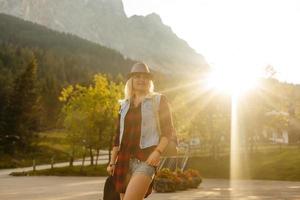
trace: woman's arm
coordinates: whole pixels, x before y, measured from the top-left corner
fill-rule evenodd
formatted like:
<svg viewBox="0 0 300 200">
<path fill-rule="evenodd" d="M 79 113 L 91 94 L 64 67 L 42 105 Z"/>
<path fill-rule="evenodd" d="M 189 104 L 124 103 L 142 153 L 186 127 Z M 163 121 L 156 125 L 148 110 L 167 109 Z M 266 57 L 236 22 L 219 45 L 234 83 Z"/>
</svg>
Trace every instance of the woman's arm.
<svg viewBox="0 0 300 200">
<path fill-rule="evenodd" d="M 167 145 L 168 145 L 169 139 L 168 137 L 164 136 L 163 137 L 162 136 L 158 145 L 155 149 L 155 151 L 156 151 L 161 155 L 164 151 Z"/>
<path fill-rule="evenodd" d="M 117 156 L 119 149 L 119 147 L 118 146 L 114 146 L 111 152 L 111 159 L 109 163 L 111 165 L 115 165 L 116 164 Z"/>
<path fill-rule="evenodd" d="M 115 133 L 113 147 L 111 153 L 111 158 L 109 162 L 109 165 L 107 167 L 107 172 L 111 175 L 113 175 L 114 170 L 117 158 L 117 156 L 119 149 L 119 138 L 120 130 L 119 132 L 120 128 L 120 116 L 119 114 L 117 124 L 117 128 Z"/>
<path fill-rule="evenodd" d="M 146 163 L 152 166 L 158 166 L 160 161 L 160 158 L 162 153 L 166 147 L 168 143 L 169 139 L 166 137 L 162 137 L 160 140 L 159 144 L 158 145 L 155 149 L 150 155 L 146 161 Z"/>
<path fill-rule="evenodd" d="M 160 141 L 155 150 L 151 153 L 146 162 L 150 165 L 154 166 L 158 166 L 160 159 L 161 154 L 163 153 L 165 149 L 168 144 L 169 140 L 172 136 L 173 126 L 171 113 L 169 105 L 167 100 L 165 96 L 162 95 L 161 97 L 159 109 L 159 117 L 161 132 L 161 136 Z"/>
<path fill-rule="evenodd" d="M 159 109 L 159 118 L 161 133 L 161 137 L 160 142 L 157 147 L 156 150 L 162 154 L 168 144 L 168 141 L 171 139 L 173 130 L 173 126 L 171 110 L 168 102 L 166 97 L 163 94 L 161 97 Z"/>
<path fill-rule="evenodd" d="M 113 148 L 111 154 L 111 159 L 108 166 L 107 167 L 107 171 L 109 175 L 113 175 L 116 163 L 117 155 L 119 149 L 120 148 L 116 146 L 114 147 Z"/>
</svg>

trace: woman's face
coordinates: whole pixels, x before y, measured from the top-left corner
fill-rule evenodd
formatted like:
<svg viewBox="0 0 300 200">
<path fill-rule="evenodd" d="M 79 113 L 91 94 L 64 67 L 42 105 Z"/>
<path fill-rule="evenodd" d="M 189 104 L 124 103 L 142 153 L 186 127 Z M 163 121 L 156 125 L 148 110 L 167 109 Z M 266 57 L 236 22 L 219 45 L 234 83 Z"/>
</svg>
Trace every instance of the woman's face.
<svg viewBox="0 0 300 200">
<path fill-rule="evenodd" d="M 140 92 L 141 92 L 145 93 L 149 91 L 150 87 L 150 81 L 151 79 L 149 75 L 145 74 L 141 74 L 143 73 L 139 74 L 135 74 L 132 76 L 133 84 L 133 90 Z"/>
</svg>

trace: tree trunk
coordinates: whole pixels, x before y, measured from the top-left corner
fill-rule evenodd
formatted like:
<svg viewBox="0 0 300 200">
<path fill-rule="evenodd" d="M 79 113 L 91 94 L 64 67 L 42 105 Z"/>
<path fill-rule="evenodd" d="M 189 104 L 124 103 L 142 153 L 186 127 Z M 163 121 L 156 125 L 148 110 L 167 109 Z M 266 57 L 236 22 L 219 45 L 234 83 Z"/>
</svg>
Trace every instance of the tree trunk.
<svg viewBox="0 0 300 200">
<path fill-rule="evenodd" d="M 73 166 L 74 158 L 72 155 L 70 157 L 69 166 L 72 167 Z"/>
<path fill-rule="evenodd" d="M 82 171 L 83 168 L 85 163 L 86 152 L 86 148 L 85 147 L 84 152 L 82 160 L 82 163 L 80 171 Z"/>
<path fill-rule="evenodd" d="M 93 152 L 91 147 L 89 147 L 90 160 L 90 164 L 93 165 L 94 165 L 94 161 Z"/>
<path fill-rule="evenodd" d="M 71 168 L 73 166 L 74 158 L 74 148 L 73 148 L 70 156 L 69 165 Z"/>
<path fill-rule="evenodd" d="M 100 149 L 97 149 L 96 162 L 96 167 L 98 165 L 98 161 L 99 157 Z"/>
<path fill-rule="evenodd" d="M 108 161 L 109 163 L 111 159 L 111 155 L 113 140 L 114 136 L 112 133 L 110 137 L 109 152 L 108 151 L 109 155 Z"/>
</svg>

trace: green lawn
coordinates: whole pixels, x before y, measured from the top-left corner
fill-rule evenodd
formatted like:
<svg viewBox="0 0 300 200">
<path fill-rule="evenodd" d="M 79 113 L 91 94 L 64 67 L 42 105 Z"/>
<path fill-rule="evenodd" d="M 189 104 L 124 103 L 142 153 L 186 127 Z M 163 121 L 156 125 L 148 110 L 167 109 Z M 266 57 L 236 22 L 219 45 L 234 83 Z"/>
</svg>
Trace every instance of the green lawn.
<svg viewBox="0 0 300 200">
<path fill-rule="evenodd" d="M 39 140 L 38 145 L 44 147 L 48 147 L 57 151 L 64 152 L 70 152 L 70 147 L 68 144 L 66 137 L 67 133 L 62 130 L 55 130 L 51 131 L 43 132 L 39 133 Z"/>
<path fill-rule="evenodd" d="M 253 160 L 251 167 L 252 169 L 252 174 L 253 178 L 267 179 L 276 180 L 285 180 L 300 181 L 300 149 L 286 149 L 281 151 L 273 152 L 262 154 L 258 154 L 251 156 L 251 160 Z"/>
<path fill-rule="evenodd" d="M 36 172 L 31 171 L 25 172 L 15 172 L 10 175 L 17 176 L 107 176 L 106 165 L 99 165 L 95 166 L 84 166 L 82 169 L 81 166 L 65 167 L 51 169 L 39 170 L 34 171 Z"/>
<path fill-rule="evenodd" d="M 268 151 L 250 154 L 244 154 L 240 162 L 241 167 L 241 179 L 260 179 L 277 180 L 281 180 L 300 181 L 300 148 L 284 148 L 282 149 L 275 149 L 272 151 Z M 195 157 L 190 159 L 188 165 L 190 168 L 194 168 L 199 170 L 203 177 L 210 178 L 230 178 L 230 156 L 223 156 L 216 159 L 212 159 L 211 157 Z"/>
<path fill-rule="evenodd" d="M 69 161 L 69 156 L 70 148 L 66 140 L 66 133 L 61 130 L 54 130 L 50 131 L 39 133 L 39 138 L 36 146 L 33 152 L 29 154 L 25 154 L 21 152 L 13 156 L 3 155 L 0 156 L 0 168 L 8 168 L 21 167 L 32 166 L 33 159 L 35 159 L 37 164 L 47 164 L 51 163 L 51 159 L 53 156 L 56 162 Z"/>
</svg>

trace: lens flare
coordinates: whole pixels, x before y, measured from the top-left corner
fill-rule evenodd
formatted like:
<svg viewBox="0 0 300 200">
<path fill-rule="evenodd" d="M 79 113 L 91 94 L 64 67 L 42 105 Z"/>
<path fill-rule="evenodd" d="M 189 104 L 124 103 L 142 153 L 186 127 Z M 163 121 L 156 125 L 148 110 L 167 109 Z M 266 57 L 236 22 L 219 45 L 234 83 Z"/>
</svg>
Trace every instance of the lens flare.
<svg viewBox="0 0 300 200">
<path fill-rule="evenodd" d="M 235 69 L 230 70 L 230 67 L 229 69 L 223 70 L 213 70 L 208 76 L 206 80 L 206 87 L 210 89 L 214 89 L 218 91 L 227 93 L 232 95 L 235 94 L 242 94 L 252 89 L 256 88 L 257 84 L 257 77 L 254 72 L 248 71 L 248 72 Z"/>
</svg>

